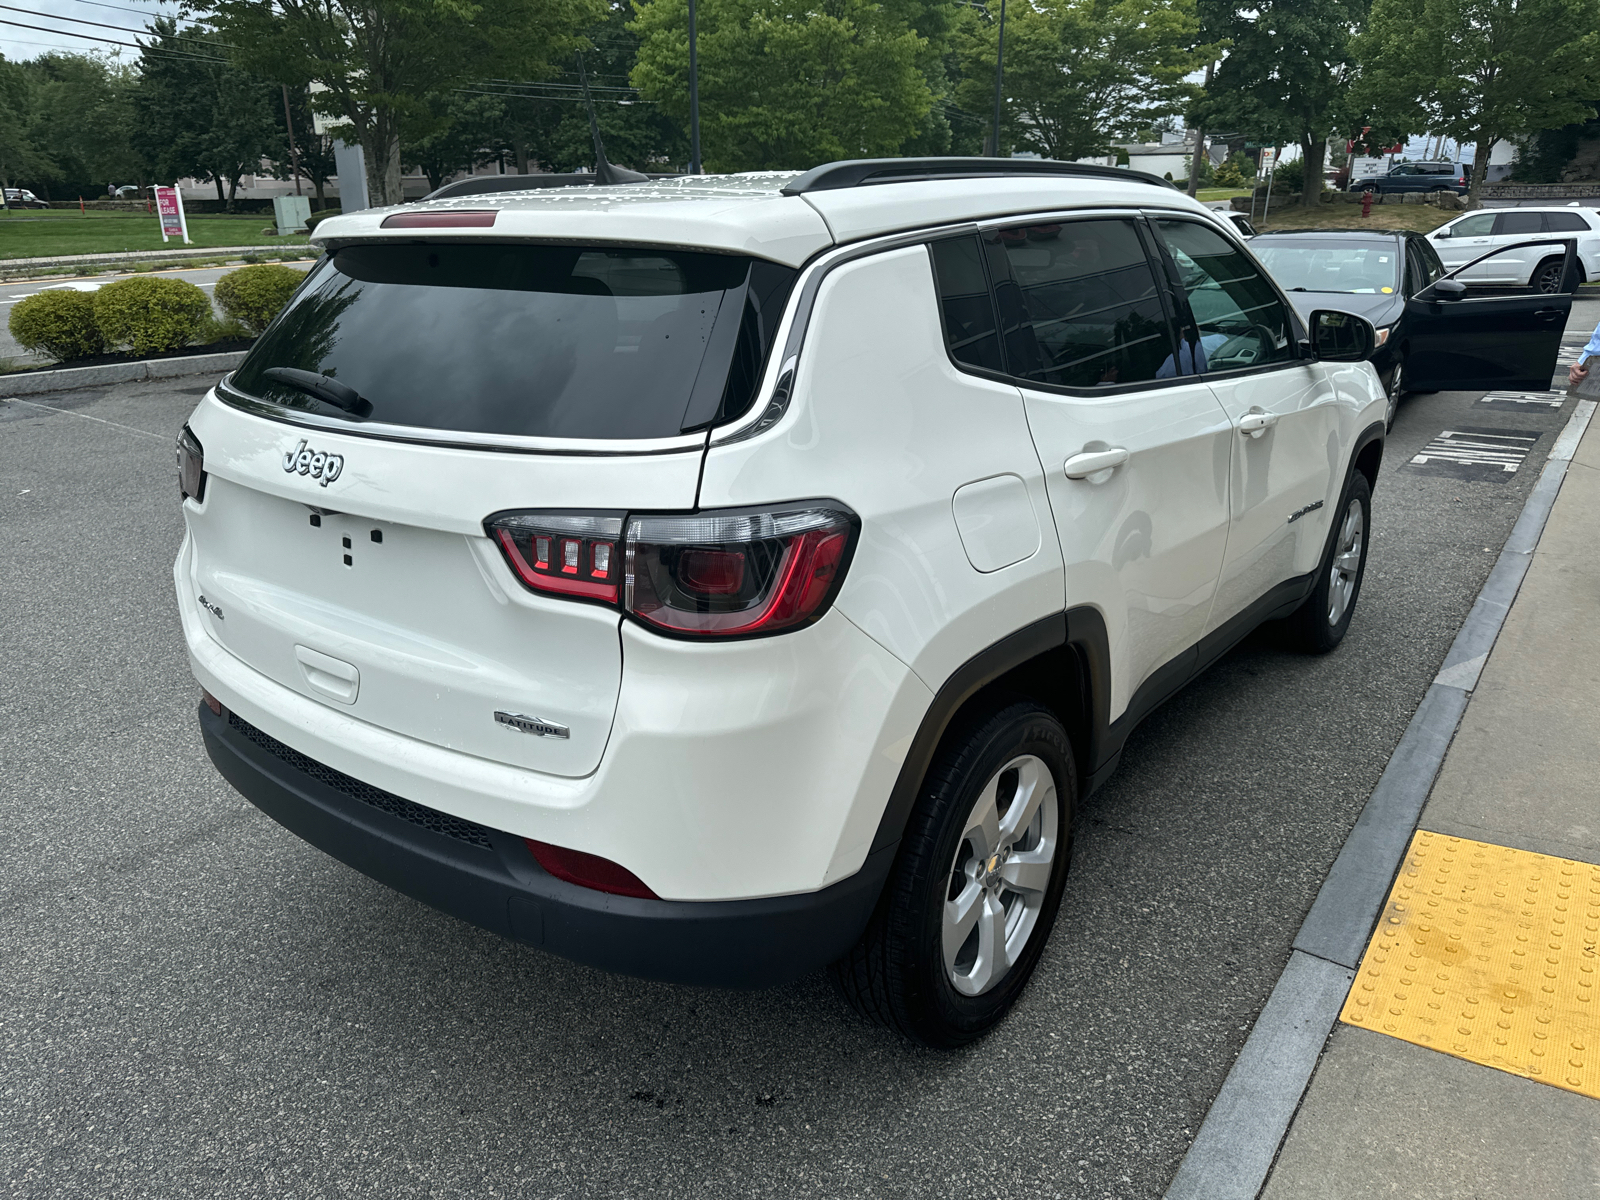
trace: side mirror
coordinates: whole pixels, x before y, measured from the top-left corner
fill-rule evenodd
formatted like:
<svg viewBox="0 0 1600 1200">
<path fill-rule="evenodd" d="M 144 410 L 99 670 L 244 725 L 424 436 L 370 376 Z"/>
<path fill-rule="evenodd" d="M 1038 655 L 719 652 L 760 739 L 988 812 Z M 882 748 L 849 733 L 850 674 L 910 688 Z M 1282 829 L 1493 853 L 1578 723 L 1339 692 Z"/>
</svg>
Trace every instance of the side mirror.
<svg viewBox="0 0 1600 1200">
<path fill-rule="evenodd" d="M 1375 347 L 1375 328 L 1366 320 L 1353 314 L 1332 310 L 1317 310 L 1311 314 L 1309 322 L 1312 353 L 1320 360 L 1336 362 L 1359 362 L 1369 358 Z"/>
<path fill-rule="evenodd" d="M 1452 236 L 1450 229 L 1444 228 L 1436 231 L 1431 235 L 1434 240 L 1443 240 L 1448 239 Z"/>
<path fill-rule="evenodd" d="M 1466 285 L 1455 279 L 1444 278 L 1436 281 L 1426 290 L 1427 294 L 1424 298 L 1444 301 L 1459 300 L 1467 291 Z"/>
</svg>

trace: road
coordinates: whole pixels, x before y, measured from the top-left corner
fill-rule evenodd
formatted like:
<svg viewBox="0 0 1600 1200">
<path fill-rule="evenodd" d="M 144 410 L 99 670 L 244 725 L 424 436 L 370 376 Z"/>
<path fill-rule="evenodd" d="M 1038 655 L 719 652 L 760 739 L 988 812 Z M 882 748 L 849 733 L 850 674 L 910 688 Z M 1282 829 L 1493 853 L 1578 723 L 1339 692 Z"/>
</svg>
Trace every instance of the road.
<svg viewBox="0 0 1600 1200">
<path fill-rule="evenodd" d="M 0 812 L 0 1047 L 0 1195 L 15 1197 L 419 1196 L 659 1197 L 1160 1196 L 1285 962 L 1296 928 L 1474 599 L 1569 409 L 1456 392 L 1411 398 L 1402 406 L 1376 493 L 1370 567 L 1351 633 L 1339 651 L 1318 659 L 1286 652 L 1269 629 L 1255 635 L 1136 731 L 1110 784 L 1081 806 L 1064 906 L 1036 979 L 1013 1015 L 985 1042 L 956 1054 L 928 1053 L 852 1017 L 819 974 L 775 991 L 727 994 L 613 978 L 472 929 L 367 880 L 276 827 L 217 777 L 201 747 L 169 574 L 181 530 L 170 445 L 205 381 L 123 386 L 0 405 Z M 1461 430 L 1494 431 L 1531 451 L 1517 471 L 1408 463 L 1423 447 Z"/>
<path fill-rule="evenodd" d="M 9 359 L 25 366 L 48 361 L 45 357 L 31 354 L 20 347 L 10 333 L 8 323 L 12 307 L 17 301 L 42 291 L 56 289 L 92 291 L 118 279 L 127 278 L 130 274 L 104 274 L 71 279 L 52 278 L 30 282 L 0 284 L 0 360 Z M 182 269 L 140 273 L 167 278 L 181 279 L 195 284 L 210 294 L 220 276 L 239 268 L 234 266 L 196 269 Z M 309 269 L 310 262 L 286 264 L 301 269 Z"/>
</svg>

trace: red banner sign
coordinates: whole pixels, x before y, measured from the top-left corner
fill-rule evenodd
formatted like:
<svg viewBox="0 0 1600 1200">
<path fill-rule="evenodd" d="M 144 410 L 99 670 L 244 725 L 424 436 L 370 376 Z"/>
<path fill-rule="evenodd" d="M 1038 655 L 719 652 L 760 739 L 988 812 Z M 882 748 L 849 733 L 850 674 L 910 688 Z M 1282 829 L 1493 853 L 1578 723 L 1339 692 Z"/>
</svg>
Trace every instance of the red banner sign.
<svg viewBox="0 0 1600 1200">
<path fill-rule="evenodd" d="M 163 242 L 168 241 L 170 237 L 179 237 L 187 244 L 190 240 L 187 234 L 186 221 L 183 210 L 181 192 L 175 187 L 170 188 L 158 186 L 154 188 L 157 208 L 160 219 Z"/>
</svg>

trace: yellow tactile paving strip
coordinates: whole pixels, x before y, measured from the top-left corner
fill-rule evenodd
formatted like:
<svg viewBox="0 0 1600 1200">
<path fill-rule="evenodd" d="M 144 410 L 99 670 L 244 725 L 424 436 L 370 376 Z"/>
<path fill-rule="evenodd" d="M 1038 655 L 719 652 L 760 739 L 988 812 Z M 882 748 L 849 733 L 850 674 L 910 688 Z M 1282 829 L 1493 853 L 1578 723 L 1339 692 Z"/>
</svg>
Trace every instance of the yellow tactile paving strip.
<svg viewBox="0 0 1600 1200">
<path fill-rule="evenodd" d="M 1599 866 L 1418 830 L 1340 1016 L 1346 1023 L 1600 1099 L 1600 877 Z"/>
</svg>

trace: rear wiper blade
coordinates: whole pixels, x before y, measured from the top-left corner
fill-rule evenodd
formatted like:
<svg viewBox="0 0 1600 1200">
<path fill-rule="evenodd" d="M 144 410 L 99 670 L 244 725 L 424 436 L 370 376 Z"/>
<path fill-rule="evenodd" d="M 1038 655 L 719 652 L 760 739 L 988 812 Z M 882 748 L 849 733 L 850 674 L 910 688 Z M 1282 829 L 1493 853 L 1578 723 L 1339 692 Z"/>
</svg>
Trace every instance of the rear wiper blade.
<svg viewBox="0 0 1600 1200">
<path fill-rule="evenodd" d="M 372 404 L 354 389 L 325 374 L 287 367 L 272 367 L 262 371 L 265 378 L 303 392 L 362 419 L 372 413 Z"/>
</svg>

